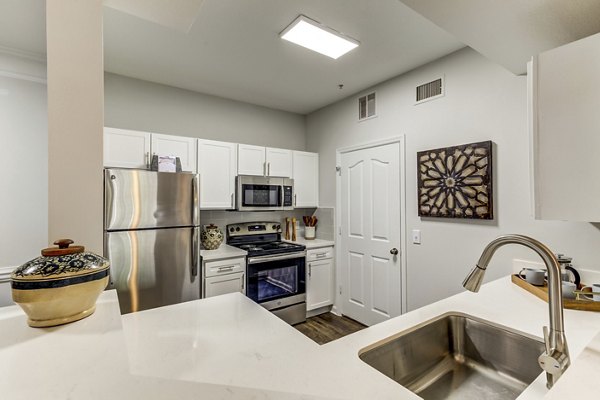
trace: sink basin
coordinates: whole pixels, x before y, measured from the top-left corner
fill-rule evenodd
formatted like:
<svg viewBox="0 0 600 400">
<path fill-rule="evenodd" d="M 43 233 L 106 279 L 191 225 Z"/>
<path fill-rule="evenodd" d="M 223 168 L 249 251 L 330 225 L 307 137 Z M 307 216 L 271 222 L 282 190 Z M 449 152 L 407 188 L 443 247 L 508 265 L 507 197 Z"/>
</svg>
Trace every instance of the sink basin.
<svg viewBox="0 0 600 400">
<path fill-rule="evenodd" d="M 536 361 L 545 348 L 543 340 L 481 319 L 460 313 L 448 313 L 367 347 L 359 352 L 360 359 L 382 373 L 426 400 L 441 399 L 487 399 L 514 399 L 543 372 Z"/>
</svg>

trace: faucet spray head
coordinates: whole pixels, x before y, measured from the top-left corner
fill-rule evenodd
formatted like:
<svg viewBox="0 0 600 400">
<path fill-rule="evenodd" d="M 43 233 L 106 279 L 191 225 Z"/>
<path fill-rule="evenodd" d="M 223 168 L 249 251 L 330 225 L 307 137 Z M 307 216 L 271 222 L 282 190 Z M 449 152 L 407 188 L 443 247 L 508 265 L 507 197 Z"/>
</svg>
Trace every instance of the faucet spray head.
<svg viewBox="0 0 600 400">
<path fill-rule="evenodd" d="M 482 284 L 483 278 L 485 274 L 486 269 L 482 268 L 477 264 L 470 272 L 464 280 L 463 283 L 463 287 L 472 292 L 478 292 Z"/>
</svg>

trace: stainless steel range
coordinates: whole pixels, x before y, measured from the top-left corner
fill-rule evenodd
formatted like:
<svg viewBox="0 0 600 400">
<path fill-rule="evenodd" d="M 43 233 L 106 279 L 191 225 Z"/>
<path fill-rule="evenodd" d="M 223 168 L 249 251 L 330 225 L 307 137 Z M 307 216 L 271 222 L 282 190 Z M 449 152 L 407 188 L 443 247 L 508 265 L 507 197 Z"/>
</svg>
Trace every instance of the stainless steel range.
<svg viewBox="0 0 600 400">
<path fill-rule="evenodd" d="M 306 317 L 305 246 L 281 241 L 281 225 L 277 222 L 251 222 L 227 225 L 227 244 L 243 249 L 247 251 L 246 295 L 290 324 L 296 324 L 305 321 Z"/>
</svg>

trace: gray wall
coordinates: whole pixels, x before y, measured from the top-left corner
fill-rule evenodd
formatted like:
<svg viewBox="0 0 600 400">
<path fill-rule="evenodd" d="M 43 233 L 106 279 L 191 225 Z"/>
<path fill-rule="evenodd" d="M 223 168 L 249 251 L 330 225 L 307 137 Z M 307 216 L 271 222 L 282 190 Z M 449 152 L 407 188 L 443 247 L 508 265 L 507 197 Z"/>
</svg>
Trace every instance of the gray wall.
<svg viewBox="0 0 600 400">
<path fill-rule="evenodd" d="M 483 247 L 496 236 L 507 233 L 519 233 L 531 235 L 548 244 L 552 250 L 566 253 L 573 257 L 576 266 L 600 271 L 600 231 L 595 225 L 587 223 L 535 221 L 531 215 L 526 77 L 514 75 L 470 49 L 466 48 L 425 66 L 374 87 L 377 92 L 378 117 L 357 123 L 357 95 L 322 109 L 307 117 L 307 150 L 320 152 L 320 205 L 335 206 L 335 151 L 339 148 L 404 134 L 406 141 L 407 232 L 419 228 L 422 233 L 422 245 L 414 245 L 409 242 L 407 249 L 408 287 L 408 308 L 412 310 L 463 290 L 460 283 L 477 260 Z M 416 195 L 416 151 L 491 139 L 495 144 L 495 220 L 491 222 L 432 219 L 422 219 L 417 216 Z M 536 255 L 526 250 L 507 248 L 501 250 L 490 266 L 487 278 L 492 279 L 508 274 L 512 271 L 511 259 L 515 257 L 538 260 Z M 414 104 L 415 86 L 437 78 L 443 74 L 446 78 L 446 97 L 417 105 Z"/>
<path fill-rule="evenodd" d="M 113 74 L 105 73 L 105 126 L 192 137 L 299 150 L 306 150 L 305 118 L 303 115 L 280 111 L 231 100 Z"/>
</svg>

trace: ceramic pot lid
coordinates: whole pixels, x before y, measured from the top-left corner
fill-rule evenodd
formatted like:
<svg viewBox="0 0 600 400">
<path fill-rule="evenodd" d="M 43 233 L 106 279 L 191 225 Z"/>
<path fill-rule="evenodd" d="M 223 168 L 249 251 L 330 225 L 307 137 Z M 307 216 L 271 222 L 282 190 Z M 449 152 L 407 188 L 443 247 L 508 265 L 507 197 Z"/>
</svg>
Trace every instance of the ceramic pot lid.
<svg viewBox="0 0 600 400">
<path fill-rule="evenodd" d="M 74 242 L 69 239 L 60 239 L 53 243 L 59 247 L 46 248 L 41 251 L 42 256 L 36 258 L 24 264 L 13 271 L 11 278 L 14 281 L 33 281 L 61 279 L 98 273 L 103 271 L 107 273 L 110 263 L 107 259 L 91 252 L 85 252 L 84 246 L 74 246 L 68 247 Z"/>
</svg>

